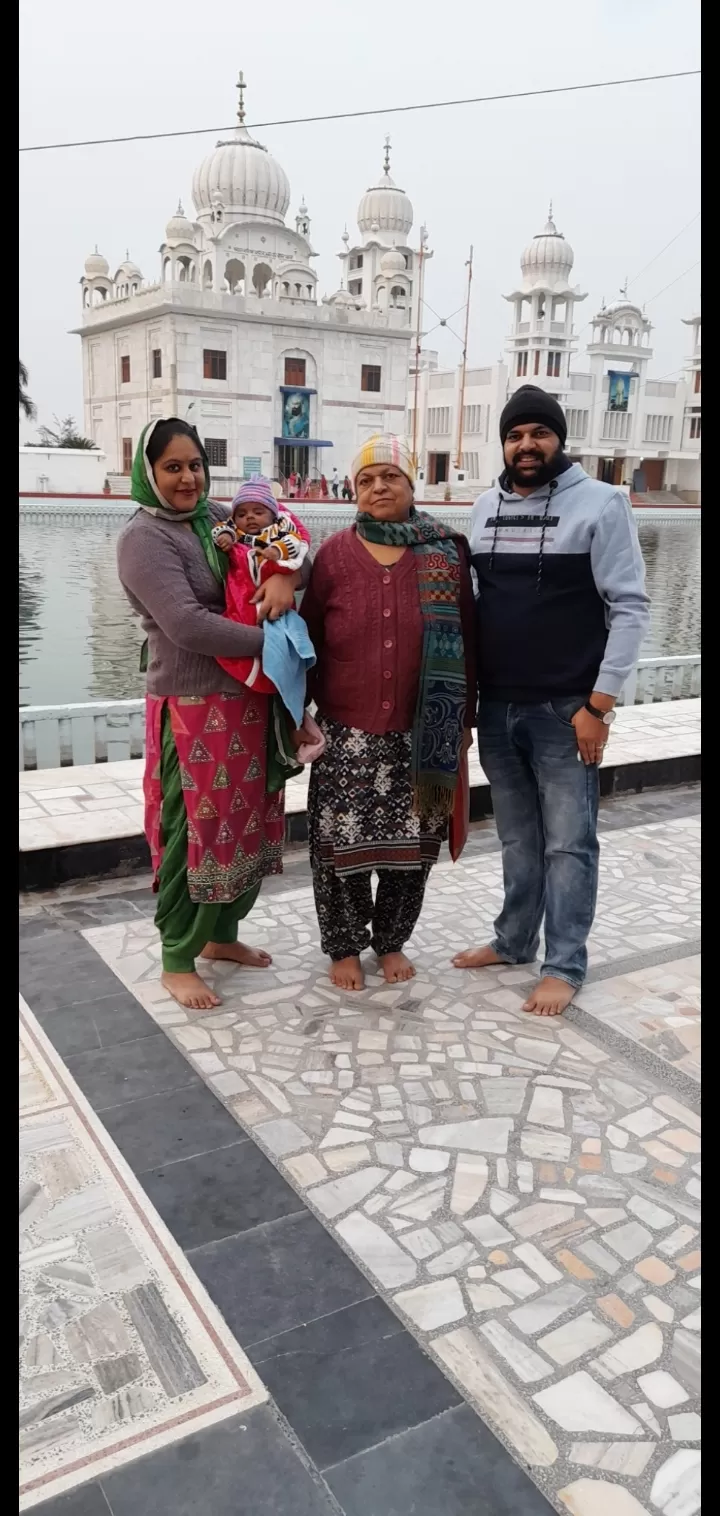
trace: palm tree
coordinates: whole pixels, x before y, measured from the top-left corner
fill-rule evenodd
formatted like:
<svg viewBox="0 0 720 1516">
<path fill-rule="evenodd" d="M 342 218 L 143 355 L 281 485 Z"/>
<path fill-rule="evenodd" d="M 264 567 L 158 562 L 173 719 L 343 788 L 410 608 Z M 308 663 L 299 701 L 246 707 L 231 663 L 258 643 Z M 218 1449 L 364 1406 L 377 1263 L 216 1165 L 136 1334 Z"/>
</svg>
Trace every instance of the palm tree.
<svg viewBox="0 0 720 1516">
<path fill-rule="evenodd" d="M 19 411 L 29 420 L 34 419 L 36 412 L 36 408 L 32 401 L 27 393 L 28 377 L 28 372 L 21 359 L 19 362 Z"/>
</svg>

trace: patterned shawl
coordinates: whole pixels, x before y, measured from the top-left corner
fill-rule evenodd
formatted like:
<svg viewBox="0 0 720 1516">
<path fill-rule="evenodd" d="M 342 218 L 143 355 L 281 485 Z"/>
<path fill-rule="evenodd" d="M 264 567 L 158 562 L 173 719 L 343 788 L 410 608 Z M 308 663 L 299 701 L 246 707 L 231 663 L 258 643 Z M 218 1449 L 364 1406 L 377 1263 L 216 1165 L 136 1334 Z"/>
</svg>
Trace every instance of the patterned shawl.
<svg viewBox="0 0 720 1516">
<path fill-rule="evenodd" d="M 360 536 L 378 545 L 410 547 L 415 556 L 424 629 L 422 664 L 413 730 L 412 777 L 416 811 L 422 815 L 437 807 L 448 815 L 452 812 L 460 765 L 467 694 L 466 669 L 460 611 L 460 559 L 452 531 L 427 514 L 413 508 L 406 522 L 382 522 L 363 512 L 357 515 L 356 528 Z"/>
</svg>

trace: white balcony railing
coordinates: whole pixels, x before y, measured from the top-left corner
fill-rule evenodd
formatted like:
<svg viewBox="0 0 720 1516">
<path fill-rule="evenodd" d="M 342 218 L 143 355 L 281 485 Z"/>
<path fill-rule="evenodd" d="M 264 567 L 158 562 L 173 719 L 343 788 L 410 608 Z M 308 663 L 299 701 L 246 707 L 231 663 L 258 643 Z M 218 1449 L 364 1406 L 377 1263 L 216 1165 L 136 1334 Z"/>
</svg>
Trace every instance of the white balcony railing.
<svg viewBox="0 0 720 1516">
<path fill-rule="evenodd" d="M 118 761 L 142 757 L 144 752 L 145 704 L 142 699 L 20 708 L 19 771 Z M 642 704 L 701 696 L 701 655 L 642 659 L 623 693 L 622 704 Z"/>
</svg>

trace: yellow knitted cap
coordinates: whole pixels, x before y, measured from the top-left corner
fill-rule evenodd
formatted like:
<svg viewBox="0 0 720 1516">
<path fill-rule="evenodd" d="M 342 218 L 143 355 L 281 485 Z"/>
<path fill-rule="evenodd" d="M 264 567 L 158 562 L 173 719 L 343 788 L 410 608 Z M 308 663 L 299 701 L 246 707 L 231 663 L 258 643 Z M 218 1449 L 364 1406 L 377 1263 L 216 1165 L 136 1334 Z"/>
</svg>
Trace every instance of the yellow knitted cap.
<svg viewBox="0 0 720 1516">
<path fill-rule="evenodd" d="M 398 468 L 408 479 L 413 486 L 417 478 L 411 449 L 406 439 L 392 434 L 382 434 L 378 433 L 368 439 L 363 445 L 353 462 L 351 469 L 353 487 L 357 476 L 363 468 L 379 464 L 391 464 Z"/>
</svg>

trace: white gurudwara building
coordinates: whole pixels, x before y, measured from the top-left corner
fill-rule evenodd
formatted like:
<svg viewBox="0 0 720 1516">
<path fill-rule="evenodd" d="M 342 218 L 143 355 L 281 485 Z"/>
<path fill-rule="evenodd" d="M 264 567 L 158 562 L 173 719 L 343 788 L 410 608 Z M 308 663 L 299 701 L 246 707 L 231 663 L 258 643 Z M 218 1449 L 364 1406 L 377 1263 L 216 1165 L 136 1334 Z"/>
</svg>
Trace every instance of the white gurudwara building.
<svg viewBox="0 0 720 1516">
<path fill-rule="evenodd" d="M 455 485 L 459 469 L 464 477 L 463 493 L 472 495 L 491 485 L 503 467 L 499 439 L 499 416 L 509 395 L 521 385 L 536 384 L 554 395 L 564 409 L 568 423 L 567 452 L 593 476 L 639 493 L 674 493 L 689 504 L 700 499 L 701 318 L 698 313 L 685 322 L 692 330 L 692 345 L 682 378 L 649 378 L 651 323 L 623 289 L 614 303 L 605 305 L 576 333 L 574 308 L 588 297 L 571 279 L 574 260 L 573 249 L 554 223 L 551 206 L 547 222 L 521 255 L 521 282 L 505 297 L 513 312 L 507 343 L 507 361 L 484 367 L 468 365 L 463 382 L 462 368 L 440 370 L 435 354 L 422 353 L 418 382 L 417 451 L 427 486 Z M 579 335 L 587 330 L 586 358 L 575 359 Z M 409 400 L 412 408 L 416 384 L 412 377 Z M 413 432 L 413 409 L 409 413 L 409 431 Z"/>
<path fill-rule="evenodd" d="M 410 350 L 415 328 L 419 250 L 410 245 L 414 207 L 390 176 L 389 141 L 381 175 L 359 200 L 357 242 L 343 234 L 342 281 L 336 292 L 319 300 L 309 211 L 302 201 L 291 226 L 286 221 L 292 191 L 282 167 L 245 127 L 244 80 L 240 74 L 237 128 L 198 165 L 192 180 L 193 220 L 178 203 L 159 250 L 158 278 L 149 283 L 128 255 L 114 274 L 98 249 L 87 258 L 81 283 L 83 310 L 81 327 L 85 432 L 107 456 L 109 473 L 129 473 L 140 432 L 148 421 L 167 414 L 185 417 L 197 427 L 209 455 L 215 491 L 232 493 L 237 481 L 255 471 L 285 479 L 293 470 L 314 478 L 337 467 L 342 477 L 365 439 L 377 430 L 402 431 L 405 425 Z"/>
</svg>

